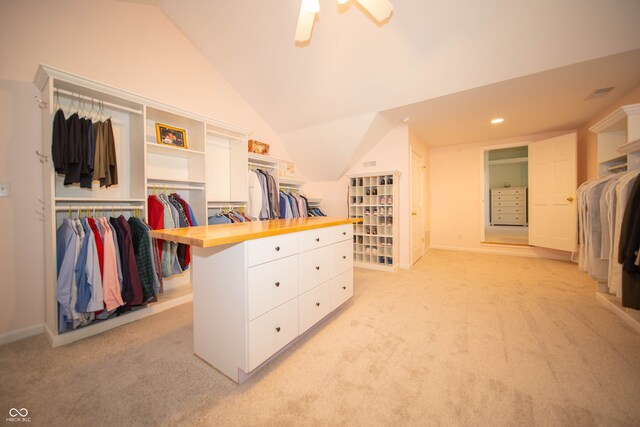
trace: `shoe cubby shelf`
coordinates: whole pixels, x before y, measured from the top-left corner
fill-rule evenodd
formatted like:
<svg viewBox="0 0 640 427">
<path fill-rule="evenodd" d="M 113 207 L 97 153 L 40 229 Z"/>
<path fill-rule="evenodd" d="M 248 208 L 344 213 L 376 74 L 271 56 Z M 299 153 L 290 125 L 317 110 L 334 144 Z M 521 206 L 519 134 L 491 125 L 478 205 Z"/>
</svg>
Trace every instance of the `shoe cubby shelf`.
<svg viewBox="0 0 640 427">
<path fill-rule="evenodd" d="M 354 234 L 353 238 L 354 252 L 354 264 L 360 267 L 392 271 L 398 266 L 398 245 L 397 241 L 398 229 L 397 217 L 398 209 L 398 180 L 400 175 L 399 171 L 385 171 L 367 174 L 349 175 L 349 218 L 363 218 L 363 223 L 354 224 Z"/>
</svg>

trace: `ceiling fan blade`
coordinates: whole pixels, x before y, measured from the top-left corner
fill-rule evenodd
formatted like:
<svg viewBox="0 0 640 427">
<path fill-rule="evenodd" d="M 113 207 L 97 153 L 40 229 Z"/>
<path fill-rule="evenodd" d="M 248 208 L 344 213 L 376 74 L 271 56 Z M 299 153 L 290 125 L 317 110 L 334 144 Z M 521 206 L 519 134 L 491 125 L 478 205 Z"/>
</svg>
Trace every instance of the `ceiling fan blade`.
<svg viewBox="0 0 640 427">
<path fill-rule="evenodd" d="M 359 4 L 371 14 L 377 21 L 381 22 L 385 20 L 390 16 L 393 11 L 393 7 L 392 3 L 388 0 L 356 0 Z"/>
<path fill-rule="evenodd" d="M 310 12 L 306 12 L 301 8 L 295 34 L 295 40 L 302 43 L 308 41 L 311 37 L 312 32 L 315 19 L 315 13 Z"/>
</svg>

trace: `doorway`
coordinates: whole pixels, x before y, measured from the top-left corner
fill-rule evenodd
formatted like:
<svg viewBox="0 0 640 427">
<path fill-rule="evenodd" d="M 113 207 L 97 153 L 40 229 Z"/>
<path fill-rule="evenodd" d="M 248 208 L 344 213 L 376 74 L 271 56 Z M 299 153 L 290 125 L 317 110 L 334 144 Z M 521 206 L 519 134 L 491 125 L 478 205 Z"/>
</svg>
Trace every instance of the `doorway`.
<svg viewBox="0 0 640 427">
<path fill-rule="evenodd" d="M 483 243 L 494 244 L 518 245 L 529 246 L 529 214 L 528 203 L 529 173 L 529 145 L 522 145 L 505 148 L 484 150 L 484 194 L 485 206 Z"/>
</svg>

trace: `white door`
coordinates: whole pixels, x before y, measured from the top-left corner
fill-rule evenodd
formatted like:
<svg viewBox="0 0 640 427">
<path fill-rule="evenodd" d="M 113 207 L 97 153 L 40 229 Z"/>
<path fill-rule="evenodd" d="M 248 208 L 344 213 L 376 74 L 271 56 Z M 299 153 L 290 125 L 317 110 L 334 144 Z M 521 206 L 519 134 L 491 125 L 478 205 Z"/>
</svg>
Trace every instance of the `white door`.
<svg viewBox="0 0 640 427">
<path fill-rule="evenodd" d="M 577 185 L 577 137 L 575 132 L 530 144 L 529 208 L 530 244 L 534 246 L 549 248 L 572 252 L 576 249 L 577 215 L 575 196 Z"/>
<path fill-rule="evenodd" d="M 411 187 L 412 191 L 411 196 L 411 239 L 412 251 L 411 262 L 412 264 L 419 260 L 424 254 L 423 210 L 424 191 L 423 190 L 423 163 L 422 156 L 412 150 L 411 153 L 412 168 Z"/>
</svg>

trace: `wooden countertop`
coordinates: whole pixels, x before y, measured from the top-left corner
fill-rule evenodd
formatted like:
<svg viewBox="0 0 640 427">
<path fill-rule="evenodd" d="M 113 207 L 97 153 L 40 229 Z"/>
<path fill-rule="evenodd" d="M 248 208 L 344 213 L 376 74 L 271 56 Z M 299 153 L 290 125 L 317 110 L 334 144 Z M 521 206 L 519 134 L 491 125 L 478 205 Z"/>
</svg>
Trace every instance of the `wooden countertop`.
<svg viewBox="0 0 640 427">
<path fill-rule="evenodd" d="M 227 224 L 210 225 L 172 229 L 150 230 L 151 237 L 200 247 L 209 247 L 284 234 L 332 226 L 362 222 L 361 218 L 310 217 L 306 218 L 283 219 Z"/>
</svg>

